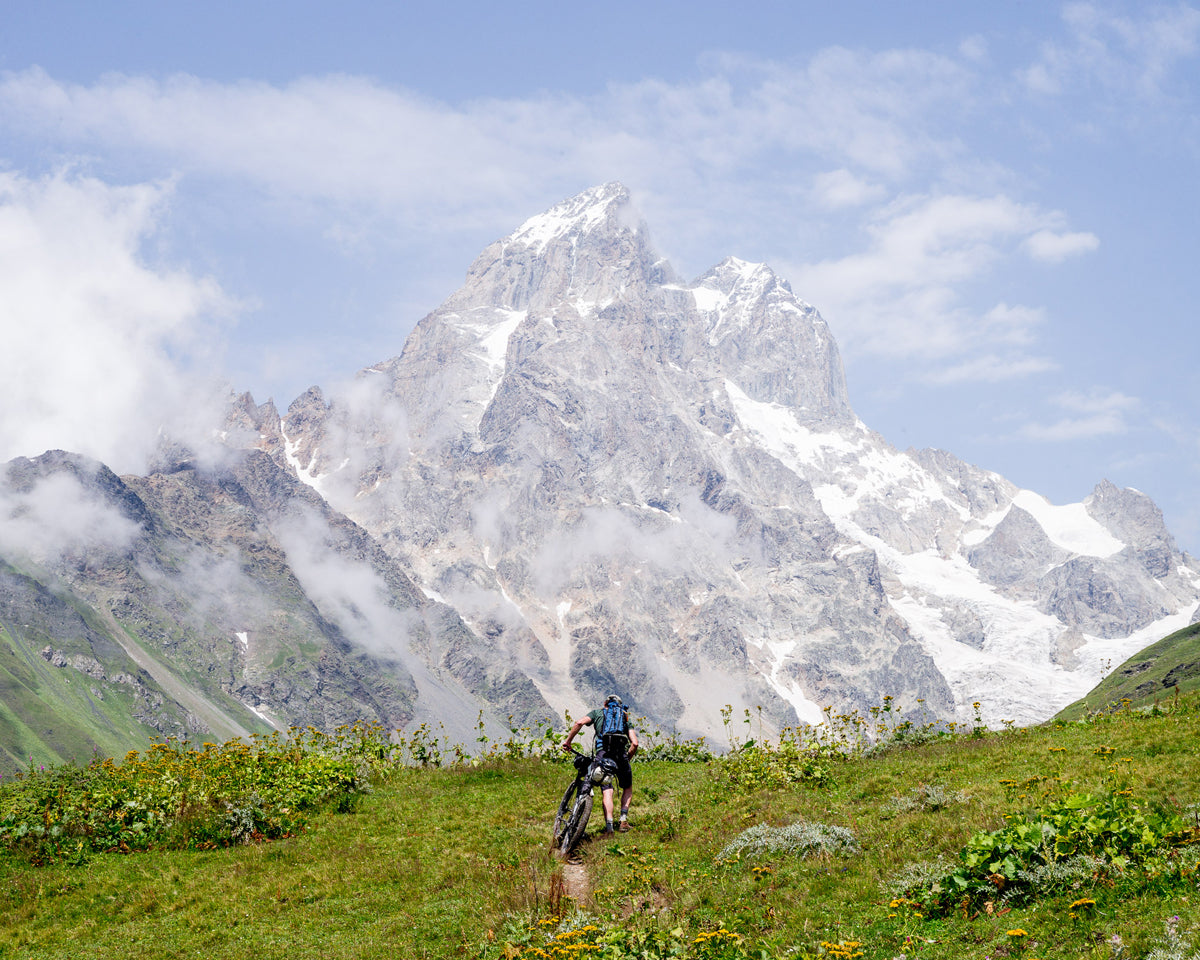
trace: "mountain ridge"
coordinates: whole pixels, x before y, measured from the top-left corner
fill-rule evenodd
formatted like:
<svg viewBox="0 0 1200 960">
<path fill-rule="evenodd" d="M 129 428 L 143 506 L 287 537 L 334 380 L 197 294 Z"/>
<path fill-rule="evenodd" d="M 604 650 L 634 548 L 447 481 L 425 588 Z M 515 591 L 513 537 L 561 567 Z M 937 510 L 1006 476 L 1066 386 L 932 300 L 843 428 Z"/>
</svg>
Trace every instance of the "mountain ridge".
<svg viewBox="0 0 1200 960">
<path fill-rule="evenodd" d="M 720 740 L 723 707 L 761 710 L 768 728 L 822 720 L 825 708 L 865 712 L 890 697 L 918 717 L 969 720 L 980 706 L 986 722 L 1037 723 L 1090 689 L 1116 661 L 1190 621 L 1200 609 L 1200 565 L 1178 549 L 1151 499 L 1103 480 L 1083 503 L 1060 506 L 941 450 L 897 450 L 853 413 L 836 342 L 822 316 L 769 267 L 729 257 L 686 284 L 656 252 L 625 188 L 609 183 L 564 201 L 485 248 L 468 269 L 463 286 L 417 324 L 398 355 L 363 368 L 346 386 L 309 388 L 282 411 L 247 394 L 231 397 L 214 466 L 168 444 L 148 475 L 119 478 L 65 453 L 11 462 L 0 486 L 0 558 L 21 563 L 133 638 L 162 668 L 143 685 L 170 707 L 153 729 L 204 733 L 195 715 L 169 694 L 174 681 L 199 690 L 246 729 L 298 722 L 327 726 L 362 716 L 396 726 L 442 722 L 453 737 L 563 715 L 614 691 L 660 726 Z M 106 680 L 129 671 L 89 650 L 20 642 L 29 669 L 96 659 Z M 44 507 L 40 485 L 79 508 L 76 524 Z M 20 591 L 0 592 L 0 625 L 21 630 L 2 604 Z M 106 490 L 128 509 L 100 509 Z"/>
</svg>

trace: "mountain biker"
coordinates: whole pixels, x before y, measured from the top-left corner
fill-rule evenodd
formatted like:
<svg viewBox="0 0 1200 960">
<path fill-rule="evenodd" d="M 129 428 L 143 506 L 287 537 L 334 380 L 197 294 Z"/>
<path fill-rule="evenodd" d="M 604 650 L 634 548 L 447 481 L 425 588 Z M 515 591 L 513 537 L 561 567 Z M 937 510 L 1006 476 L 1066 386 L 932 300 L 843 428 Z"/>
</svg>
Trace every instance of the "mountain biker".
<svg viewBox="0 0 1200 960">
<path fill-rule="evenodd" d="M 629 723 L 628 712 L 617 695 L 611 694 L 606 697 L 603 708 L 590 711 L 586 717 L 576 721 L 561 746 L 563 752 L 570 752 L 572 741 L 584 725 L 594 726 L 597 754 L 608 757 L 617 763 L 617 779 L 622 789 L 619 829 L 624 832 L 629 830 L 628 811 L 632 797 L 632 772 L 630 760 L 638 750 L 638 740 L 636 731 Z M 614 833 L 612 784 L 602 787 L 602 802 L 606 821 L 605 834 Z M 603 729 L 603 722 L 606 711 L 613 704 L 620 708 L 621 721 L 617 729 Z"/>
</svg>

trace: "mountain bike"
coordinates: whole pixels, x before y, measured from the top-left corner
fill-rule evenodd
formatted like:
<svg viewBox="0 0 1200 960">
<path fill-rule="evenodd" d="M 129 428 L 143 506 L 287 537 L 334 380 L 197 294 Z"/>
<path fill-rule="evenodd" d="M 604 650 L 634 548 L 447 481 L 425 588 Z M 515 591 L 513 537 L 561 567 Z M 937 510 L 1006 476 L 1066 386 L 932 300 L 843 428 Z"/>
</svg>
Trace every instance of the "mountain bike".
<svg viewBox="0 0 1200 960">
<path fill-rule="evenodd" d="M 618 770 L 616 762 L 600 755 L 588 756 L 573 748 L 569 751 L 574 755 L 575 778 L 564 794 L 557 811 L 553 828 L 552 845 L 565 858 L 584 835 L 593 805 L 593 792 L 596 787 L 611 786 Z"/>
</svg>

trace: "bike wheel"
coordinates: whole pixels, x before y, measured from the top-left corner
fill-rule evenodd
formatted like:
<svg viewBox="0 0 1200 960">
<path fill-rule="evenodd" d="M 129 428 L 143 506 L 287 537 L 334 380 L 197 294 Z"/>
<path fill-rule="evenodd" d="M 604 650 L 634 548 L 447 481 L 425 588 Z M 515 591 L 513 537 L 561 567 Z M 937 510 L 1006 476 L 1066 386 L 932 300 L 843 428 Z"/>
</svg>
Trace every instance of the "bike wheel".
<svg viewBox="0 0 1200 960">
<path fill-rule="evenodd" d="M 565 827 L 559 848 L 561 855 L 565 858 L 584 835 L 592 807 L 593 799 L 590 790 L 580 794 L 575 803 Z"/>
<path fill-rule="evenodd" d="M 569 786 L 564 794 L 557 811 L 553 827 L 552 842 L 552 847 L 558 848 L 562 842 L 564 829 L 569 820 L 571 811 L 575 801 L 577 789 L 579 784 L 577 779 Z"/>
</svg>

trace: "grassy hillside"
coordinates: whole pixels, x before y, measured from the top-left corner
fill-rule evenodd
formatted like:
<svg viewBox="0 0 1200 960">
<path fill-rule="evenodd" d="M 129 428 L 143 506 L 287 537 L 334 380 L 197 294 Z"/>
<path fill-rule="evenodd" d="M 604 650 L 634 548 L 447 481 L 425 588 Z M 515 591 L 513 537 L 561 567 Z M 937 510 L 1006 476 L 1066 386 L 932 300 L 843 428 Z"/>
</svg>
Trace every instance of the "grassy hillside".
<svg viewBox="0 0 1200 960">
<path fill-rule="evenodd" d="M 13 639 L 0 624 L 0 773 L 10 773 L 31 763 L 40 764 L 59 763 L 74 758 L 87 757 L 97 750 L 103 754 L 119 751 L 131 742 L 144 741 L 156 732 L 133 718 L 136 704 L 131 704 L 132 694 L 122 698 L 112 695 L 102 701 L 91 695 L 84 683 L 74 683 L 60 670 L 56 670 L 25 644 Z"/>
<path fill-rule="evenodd" d="M 550 758 L 490 759 L 434 768 L 376 764 L 376 785 L 347 812 L 314 812 L 295 836 L 213 849 L 170 849 L 166 840 L 141 853 L 88 853 L 81 843 L 67 860 L 33 867 L 20 844 L 0 856 L 0 957 L 204 957 L 208 958 L 607 957 L 1078 958 L 1189 957 L 1200 942 L 1197 745 L 1200 697 L 1185 695 L 1156 712 L 1120 712 L 1077 723 L 947 736 L 888 721 L 887 708 L 865 722 L 891 728 L 887 748 L 863 753 L 849 740 L 747 746 L 707 763 L 638 763 L 631 833 L 586 841 L 569 876 L 546 848 L 552 811 L 570 776 L 567 764 Z M 43 793 L 35 818 L 49 822 L 54 799 Z M 1015 839 L 1037 822 L 1040 847 Z M 263 785 L 258 805 L 286 811 Z M 437 757 L 424 740 L 408 757 Z M 841 732 L 862 728 L 860 718 L 842 718 Z M 572 899 L 564 881 L 582 881 Z"/>
<path fill-rule="evenodd" d="M 1149 707 L 1180 694 L 1189 694 L 1200 690 L 1200 622 L 1181 629 L 1137 653 L 1107 677 L 1085 697 L 1061 711 L 1058 718 L 1073 720 L 1081 718 L 1089 712 L 1112 709 Z"/>
<path fill-rule="evenodd" d="M 0 603 L 0 774 L 11 773 L 31 763 L 50 764 L 122 751 L 157 734 L 155 729 L 137 718 L 147 716 L 146 697 L 156 698 L 164 714 L 175 705 L 164 702 L 161 689 L 148 677 L 139 676 L 137 664 L 122 654 L 103 626 L 72 602 L 73 598 L 52 593 L 0 561 L 0 580 L 24 583 L 28 603 Z M 103 645 L 117 652 L 110 655 L 108 669 L 129 682 L 105 684 L 84 671 L 93 663 L 98 673 L 101 665 L 93 658 L 93 648 Z M 41 652 L 49 647 L 54 640 L 58 664 L 51 663 Z M 75 658 L 85 669 L 65 669 L 67 656 Z M 46 624 L 53 619 L 60 627 L 52 633 Z M 17 594 L 10 589 L 4 596 L 11 601 Z"/>
</svg>

